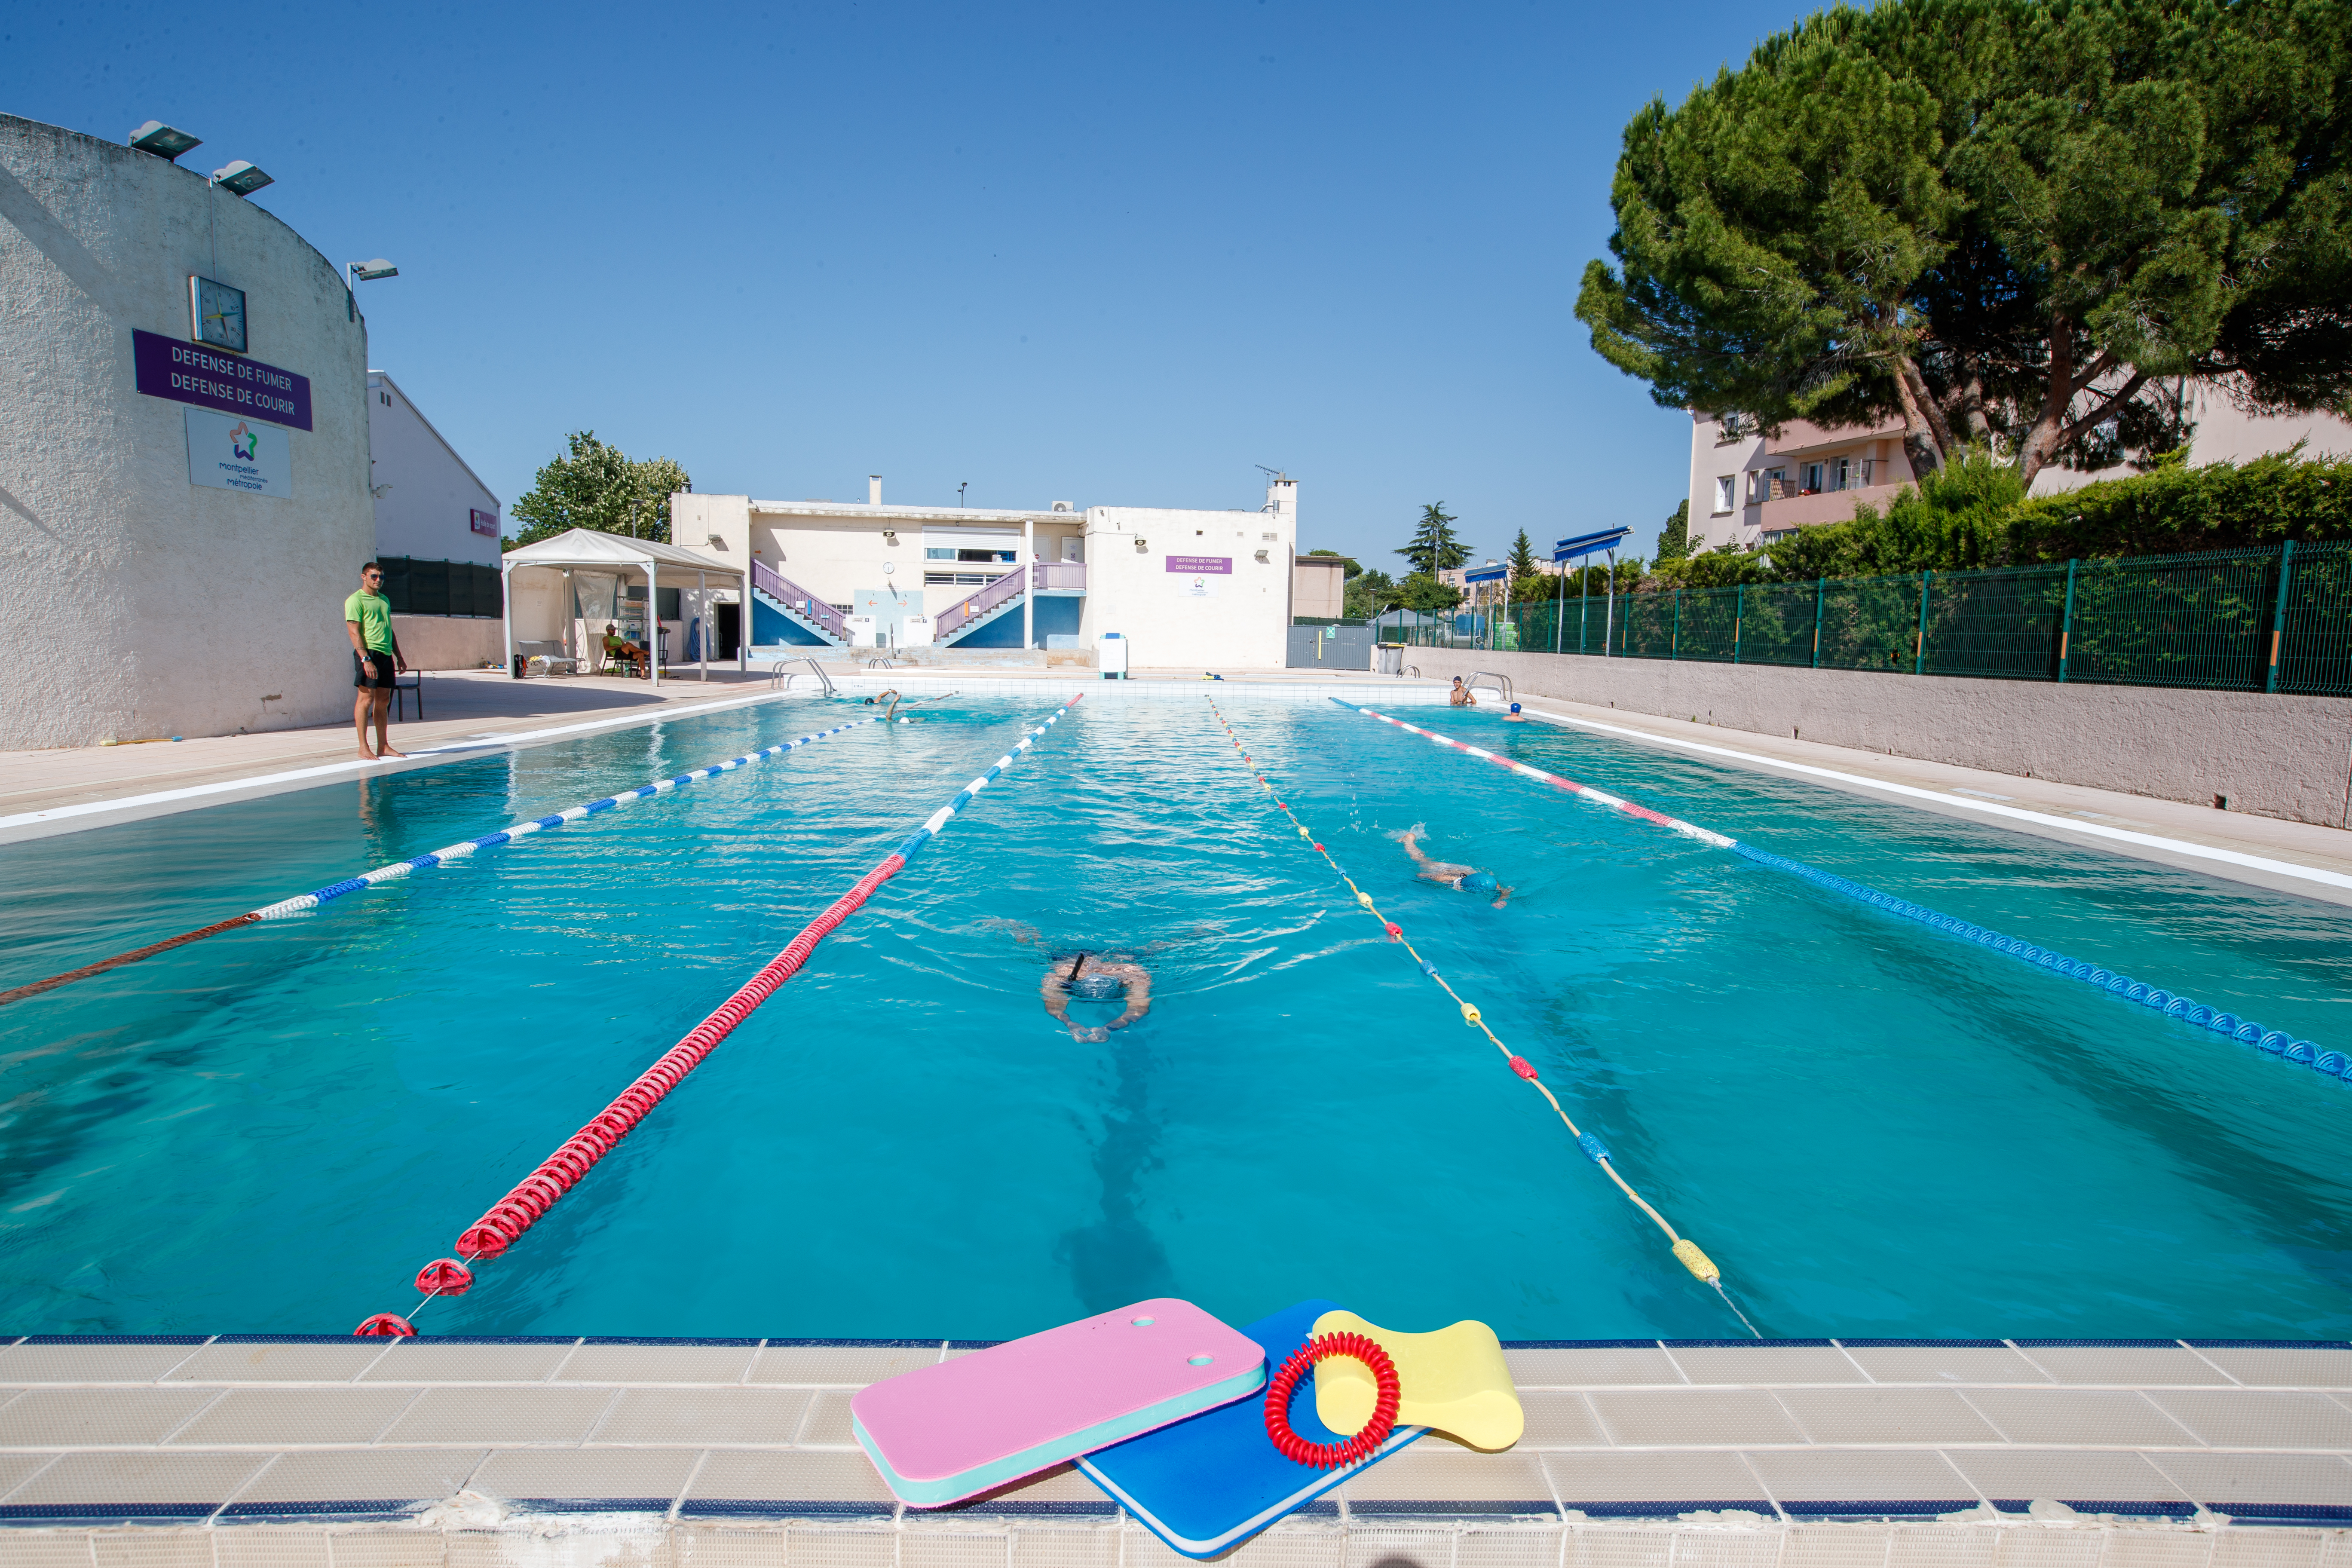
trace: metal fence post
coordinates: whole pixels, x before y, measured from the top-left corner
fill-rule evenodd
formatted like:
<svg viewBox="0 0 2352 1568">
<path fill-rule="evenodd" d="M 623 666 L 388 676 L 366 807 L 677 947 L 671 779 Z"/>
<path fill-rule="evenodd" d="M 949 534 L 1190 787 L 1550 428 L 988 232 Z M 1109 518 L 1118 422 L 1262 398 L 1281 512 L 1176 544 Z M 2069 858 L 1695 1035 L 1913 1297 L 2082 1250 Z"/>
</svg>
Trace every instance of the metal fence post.
<svg viewBox="0 0 2352 1568">
<path fill-rule="evenodd" d="M 2071 558 L 2068 563 L 2065 592 L 2057 665 L 2056 680 L 2060 683 L 2067 682 L 2072 622 L 2074 609 L 2076 579 L 2078 561 Z"/>
<path fill-rule="evenodd" d="M 1744 620 L 1744 584 L 1735 585 L 1735 635 L 1732 663 L 1738 664 L 1741 660 L 1741 641 Z"/>
<path fill-rule="evenodd" d="M 1826 577 L 1817 578 L 1816 590 L 1816 611 L 1812 644 L 1811 668 L 1819 668 L 1821 660 L 1821 647 L 1823 605 Z"/>
<path fill-rule="evenodd" d="M 1683 593 L 1678 587 L 1675 592 L 1673 632 L 1670 647 L 1670 658 L 1679 659 L 1679 634 Z"/>
<path fill-rule="evenodd" d="M 2265 689 L 2266 692 L 2274 694 L 2278 690 L 2281 665 L 2281 647 L 2291 572 L 2294 540 L 2283 542 L 2279 564 L 2269 663 Z"/>
<path fill-rule="evenodd" d="M 1921 583 L 1917 628 L 1915 637 L 1915 674 L 1924 673 L 1924 636 L 1927 619 L 1931 571 L 1923 570 Z"/>
</svg>

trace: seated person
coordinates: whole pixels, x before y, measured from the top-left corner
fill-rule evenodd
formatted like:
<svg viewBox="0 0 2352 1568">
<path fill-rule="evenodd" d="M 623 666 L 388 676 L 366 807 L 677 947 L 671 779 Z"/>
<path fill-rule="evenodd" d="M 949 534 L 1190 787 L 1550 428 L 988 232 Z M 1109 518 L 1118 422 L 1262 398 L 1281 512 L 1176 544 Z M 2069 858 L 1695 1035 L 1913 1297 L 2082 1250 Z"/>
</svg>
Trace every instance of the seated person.
<svg viewBox="0 0 2352 1568">
<path fill-rule="evenodd" d="M 615 625 L 608 623 L 603 640 L 603 647 L 608 662 L 632 661 L 643 666 L 647 658 L 645 648 L 619 636 Z"/>
</svg>

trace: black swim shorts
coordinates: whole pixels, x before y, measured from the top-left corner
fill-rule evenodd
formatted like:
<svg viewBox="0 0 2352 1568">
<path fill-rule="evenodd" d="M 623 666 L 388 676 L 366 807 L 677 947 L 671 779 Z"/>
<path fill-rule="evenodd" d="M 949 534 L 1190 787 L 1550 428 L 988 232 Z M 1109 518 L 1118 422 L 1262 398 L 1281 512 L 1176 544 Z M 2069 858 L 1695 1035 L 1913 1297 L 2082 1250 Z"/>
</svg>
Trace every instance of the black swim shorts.
<svg viewBox="0 0 2352 1568">
<path fill-rule="evenodd" d="M 395 658 L 392 653 L 372 651 L 364 659 L 356 651 L 352 654 L 355 689 L 388 689 L 394 688 L 396 667 Z"/>
</svg>

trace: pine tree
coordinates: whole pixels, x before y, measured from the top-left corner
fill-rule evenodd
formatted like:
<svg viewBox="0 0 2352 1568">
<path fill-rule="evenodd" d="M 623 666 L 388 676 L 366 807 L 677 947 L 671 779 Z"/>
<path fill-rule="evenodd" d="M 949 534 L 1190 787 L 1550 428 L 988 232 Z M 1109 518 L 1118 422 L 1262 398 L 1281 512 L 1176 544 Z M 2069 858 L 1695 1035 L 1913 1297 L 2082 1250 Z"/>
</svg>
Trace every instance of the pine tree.
<svg viewBox="0 0 2352 1568">
<path fill-rule="evenodd" d="M 1458 568 L 1465 563 L 1470 552 L 1454 533 L 1450 525 L 1457 520 L 1454 515 L 1444 512 L 1442 501 L 1426 505 L 1410 544 L 1394 552 L 1407 559 L 1414 573 L 1434 578 L 1438 570 Z"/>
<path fill-rule="evenodd" d="M 1656 559 L 1659 563 L 1688 558 L 1689 552 L 1688 519 L 1688 501 L 1685 497 L 1667 519 L 1661 530 L 1656 549 Z"/>
</svg>

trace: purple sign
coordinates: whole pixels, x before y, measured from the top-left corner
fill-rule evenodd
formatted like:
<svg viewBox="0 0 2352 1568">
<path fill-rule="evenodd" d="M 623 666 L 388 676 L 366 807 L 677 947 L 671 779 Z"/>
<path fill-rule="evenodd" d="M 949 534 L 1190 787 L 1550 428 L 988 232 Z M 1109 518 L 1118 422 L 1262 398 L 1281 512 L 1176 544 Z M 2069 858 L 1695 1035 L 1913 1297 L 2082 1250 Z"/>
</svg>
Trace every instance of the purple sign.
<svg viewBox="0 0 2352 1568">
<path fill-rule="evenodd" d="M 1185 574 L 1232 574 L 1232 560 L 1227 557 L 1213 557 L 1171 555 L 1166 558 L 1166 569 L 1169 573 Z"/>
<path fill-rule="evenodd" d="M 134 329 L 133 339 L 136 387 L 141 393 L 226 413 L 246 416 L 307 431 L 313 428 L 309 378 L 251 359 Z"/>
<path fill-rule="evenodd" d="M 479 509 L 469 509 L 470 525 L 472 531 L 477 534 L 496 537 L 499 531 L 498 517 L 496 511 L 486 511 Z"/>
</svg>

